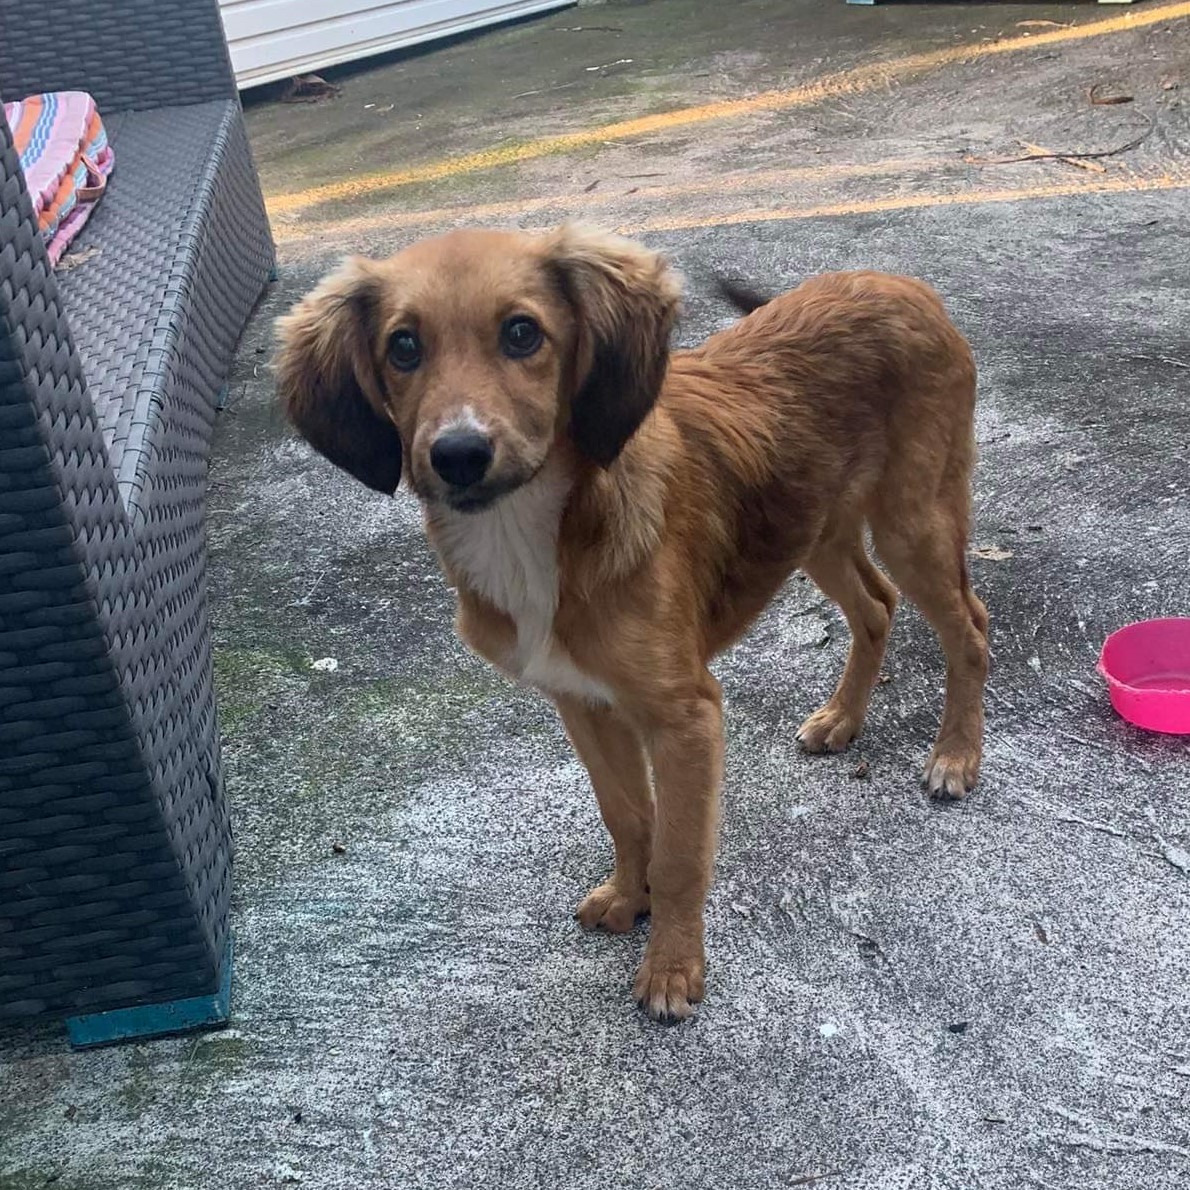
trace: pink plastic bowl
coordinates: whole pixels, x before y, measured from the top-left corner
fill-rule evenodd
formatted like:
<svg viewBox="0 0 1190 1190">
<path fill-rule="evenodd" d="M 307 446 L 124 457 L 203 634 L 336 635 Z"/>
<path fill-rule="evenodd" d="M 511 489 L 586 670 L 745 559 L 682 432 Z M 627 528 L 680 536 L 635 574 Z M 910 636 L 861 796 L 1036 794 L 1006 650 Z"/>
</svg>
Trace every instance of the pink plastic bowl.
<svg viewBox="0 0 1190 1190">
<path fill-rule="evenodd" d="M 1107 681 L 1113 706 L 1124 719 L 1144 729 L 1171 734 L 1190 734 L 1190 618 L 1167 618 L 1132 623 L 1110 635 L 1103 646 L 1098 668 Z"/>
</svg>

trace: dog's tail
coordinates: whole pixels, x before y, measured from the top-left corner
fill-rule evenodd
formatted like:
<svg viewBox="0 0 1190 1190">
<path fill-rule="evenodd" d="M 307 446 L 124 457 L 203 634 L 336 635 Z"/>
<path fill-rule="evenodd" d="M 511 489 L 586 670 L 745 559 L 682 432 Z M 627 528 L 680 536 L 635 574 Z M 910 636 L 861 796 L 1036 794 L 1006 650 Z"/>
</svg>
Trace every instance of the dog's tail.
<svg viewBox="0 0 1190 1190">
<path fill-rule="evenodd" d="M 774 295 L 765 295 L 736 280 L 723 277 L 716 277 L 715 285 L 719 295 L 740 311 L 744 315 L 748 315 L 771 301 Z"/>
</svg>

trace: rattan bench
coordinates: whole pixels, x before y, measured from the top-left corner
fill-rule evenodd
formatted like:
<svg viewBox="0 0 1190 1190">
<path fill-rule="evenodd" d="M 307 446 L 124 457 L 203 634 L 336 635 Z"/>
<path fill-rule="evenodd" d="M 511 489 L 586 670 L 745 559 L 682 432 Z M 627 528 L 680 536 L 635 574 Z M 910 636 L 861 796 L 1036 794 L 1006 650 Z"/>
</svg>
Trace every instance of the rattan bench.
<svg viewBox="0 0 1190 1190">
<path fill-rule="evenodd" d="M 77 1044 L 164 1032 L 226 1018 L 229 979 L 230 832 L 223 794 L 206 603 L 205 506 L 208 452 L 217 403 L 239 335 L 273 267 L 273 250 L 215 0 L 67 0 L 48 9 L 0 0 L 0 94 L 9 99 L 46 90 L 84 89 L 96 96 L 117 162 L 108 189 L 72 251 L 78 267 L 55 275 L 49 267 L 7 127 L 0 117 L 0 1018 L 66 1016 Z"/>
</svg>

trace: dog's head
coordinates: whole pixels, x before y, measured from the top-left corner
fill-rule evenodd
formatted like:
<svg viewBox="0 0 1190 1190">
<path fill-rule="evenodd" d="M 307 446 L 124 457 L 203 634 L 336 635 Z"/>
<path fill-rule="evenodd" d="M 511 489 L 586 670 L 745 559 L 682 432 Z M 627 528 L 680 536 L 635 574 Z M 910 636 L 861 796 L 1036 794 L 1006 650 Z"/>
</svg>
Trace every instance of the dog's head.
<svg viewBox="0 0 1190 1190">
<path fill-rule="evenodd" d="M 422 499 L 467 511 L 481 508 L 534 477 L 558 442 L 569 438 L 581 454 L 603 467 L 611 464 L 651 410 L 664 379 L 670 335 L 679 304 L 679 285 L 661 257 L 623 239 L 568 226 L 548 235 L 478 231 L 456 232 L 417 244 L 383 262 L 351 257 L 277 323 L 279 349 L 275 363 L 279 393 L 290 420 L 315 449 L 374 489 L 392 494 L 406 466 L 411 486 Z"/>
</svg>

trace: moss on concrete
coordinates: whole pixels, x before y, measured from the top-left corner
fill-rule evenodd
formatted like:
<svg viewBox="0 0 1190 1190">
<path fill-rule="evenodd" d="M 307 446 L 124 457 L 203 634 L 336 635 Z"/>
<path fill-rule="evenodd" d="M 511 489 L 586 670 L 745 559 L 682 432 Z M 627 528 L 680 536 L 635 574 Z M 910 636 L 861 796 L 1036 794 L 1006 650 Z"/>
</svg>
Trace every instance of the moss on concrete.
<svg viewBox="0 0 1190 1190">
<path fill-rule="evenodd" d="M 61 1167 L 39 1163 L 0 1174 L 0 1190 L 106 1190 L 107 1183 L 103 1186 L 89 1180 L 80 1181 L 74 1176 L 63 1173 Z"/>
<path fill-rule="evenodd" d="M 235 1030 L 212 1032 L 196 1038 L 183 1059 L 179 1073 L 180 1082 L 191 1094 L 212 1089 L 224 1084 L 231 1078 L 247 1068 L 256 1048 L 252 1041 Z"/>
<path fill-rule="evenodd" d="M 311 659 L 294 650 L 274 650 L 229 647 L 216 649 L 214 657 L 214 672 L 221 727 L 225 737 L 234 738 L 269 702 L 287 691 L 304 688 L 311 670 Z"/>
<path fill-rule="evenodd" d="M 402 805 L 410 792 L 456 753 L 462 770 L 474 739 L 488 736 L 487 725 L 516 692 L 486 665 L 471 660 L 436 671 L 413 670 L 394 677 L 361 677 L 349 663 L 332 673 L 312 671 L 308 665 L 278 651 L 226 649 L 225 680 L 239 673 L 241 686 L 230 696 L 233 727 L 226 730 L 225 757 L 233 816 L 244 836 L 261 838 L 261 845 L 237 852 L 237 887 L 263 880 L 271 884 L 330 858 L 334 842 L 375 836 L 381 816 Z M 529 716 L 521 728 L 522 735 L 545 729 L 548 719 Z"/>
<path fill-rule="evenodd" d="M 129 1051 L 125 1076 L 113 1097 L 114 1103 L 130 1118 L 136 1119 L 147 1102 L 153 1099 L 158 1089 L 158 1072 L 151 1048 L 143 1046 L 137 1046 Z"/>
</svg>

